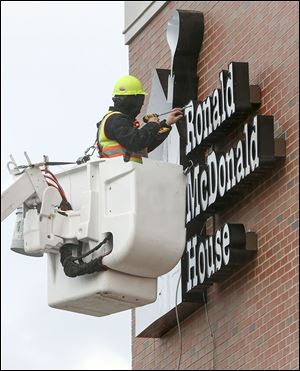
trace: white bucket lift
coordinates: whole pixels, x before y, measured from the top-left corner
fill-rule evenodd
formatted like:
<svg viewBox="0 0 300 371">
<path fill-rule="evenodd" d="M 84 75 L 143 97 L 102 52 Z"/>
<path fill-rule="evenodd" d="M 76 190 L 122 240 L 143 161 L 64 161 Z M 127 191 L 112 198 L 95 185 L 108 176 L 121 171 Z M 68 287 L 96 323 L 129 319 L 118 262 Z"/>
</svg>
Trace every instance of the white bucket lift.
<svg viewBox="0 0 300 371">
<path fill-rule="evenodd" d="M 101 316 L 154 302 L 157 294 L 157 277 L 169 272 L 178 262 L 183 254 L 185 243 L 185 196 L 186 182 L 182 166 L 143 158 L 143 164 L 124 162 L 122 158 L 118 157 L 113 159 L 92 161 L 56 175 L 66 194 L 73 209 L 62 213 L 57 211 L 57 195 L 51 187 L 45 187 L 40 208 L 27 210 L 24 214 L 24 251 L 30 255 L 48 252 L 48 302 L 51 307 L 97 316 Z M 80 240 L 83 244 L 84 252 L 91 250 L 110 233 L 113 239 L 100 248 L 109 251 L 102 261 L 108 270 L 69 278 L 64 272 L 60 259 L 60 247 L 68 243 L 74 244 L 74 251 Z M 98 257 L 99 251 L 84 259 L 87 263 L 91 258 Z"/>
</svg>

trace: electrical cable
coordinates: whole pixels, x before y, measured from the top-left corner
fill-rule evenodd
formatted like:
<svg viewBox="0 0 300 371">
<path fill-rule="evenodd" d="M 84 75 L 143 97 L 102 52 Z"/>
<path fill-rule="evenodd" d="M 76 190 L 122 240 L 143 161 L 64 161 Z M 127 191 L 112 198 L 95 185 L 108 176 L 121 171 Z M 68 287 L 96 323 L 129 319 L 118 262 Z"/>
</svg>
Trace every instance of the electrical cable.
<svg viewBox="0 0 300 371">
<path fill-rule="evenodd" d="M 48 186 L 51 186 L 57 189 L 57 190 L 60 194 L 60 195 L 62 198 L 63 199 L 65 198 L 63 193 L 62 191 L 54 180 L 46 176 L 45 175 L 46 181 Z M 55 182 L 53 183 L 55 184 L 50 183 L 49 181 Z"/>
<path fill-rule="evenodd" d="M 112 234 L 110 233 L 106 236 L 102 242 L 101 242 L 96 246 L 92 249 L 86 253 L 76 257 L 72 257 L 71 259 L 74 263 L 75 260 L 79 260 L 84 258 L 91 254 L 97 250 L 104 244 L 112 238 Z M 107 255 L 106 253 L 105 255 Z"/>
<path fill-rule="evenodd" d="M 71 203 L 72 201 L 72 183 L 70 174 L 68 171 L 67 175 L 69 183 L 69 197 Z M 78 166 L 76 165 L 74 166 L 67 170 L 72 170 L 76 168 Z M 59 166 L 60 169 L 64 171 L 66 170 L 61 166 Z"/>
<path fill-rule="evenodd" d="M 59 183 L 57 178 L 50 172 L 46 170 L 42 170 L 42 172 L 46 172 L 45 173 L 44 177 L 54 182 L 61 191 L 62 195 L 64 195 L 65 198 L 65 193 L 63 189 Z"/>
<path fill-rule="evenodd" d="M 71 204 L 72 201 L 72 185 L 70 173 L 68 173 L 66 174 L 68 179 L 69 185 L 69 198 Z M 76 168 L 77 166 L 78 165 L 71 167 L 67 170 L 72 170 Z M 61 166 L 57 166 L 64 172 L 65 172 L 65 169 Z"/>
<path fill-rule="evenodd" d="M 56 187 L 60 193 L 63 198 L 64 194 L 64 193 L 55 180 L 50 177 L 51 176 L 44 175 L 45 179 L 47 179 L 48 186 L 49 185 L 51 185 Z M 49 181 L 53 182 L 55 184 L 51 184 Z"/>
<path fill-rule="evenodd" d="M 181 369 L 180 368 L 181 359 L 182 353 L 182 337 L 180 323 L 178 314 L 177 299 L 179 285 L 181 278 L 181 274 L 179 274 L 179 276 L 176 289 L 175 300 L 175 307 L 176 319 L 178 328 L 179 342 L 179 354 L 177 366 L 177 370 Z"/>
<path fill-rule="evenodd" d="M 58 192 L 60 192 L 57 186 L 53 184 L 52 184 L 47 181 L 47 184 L 48 186 L 56 188 Z"/>
<path fill-rule="evenodd" d="M 181 369 L 180 368 L 181 359 L 182 355 L 182 337 L 180 324 L 178 312 L 177 302 L 177 298 L 179 285 L 181 278 L 181 274 L 179 274 L 179 276 L 176 289 L 175 298 L 175 310 L 177 325 L 178 329 L 179 341 L 179 354 L 177 366 L 177 370 Z M 200 233 L 200 235 L 201 235 L 206 224 L 207 223 L 203 223 Z M 206 305 L 206 299 L 205 301 L 204 290 L 203 292 L 203 296 L 205 305 Z M 211 336 L 213 334 L 211 328 L 211 326 L 210 328 L 211 332 Z M 207 319 L 208 317 L 208 312 L 207 314 Z M 210 326 L 210 324 L 208 321 L 209 325 Z"/>
<path fill-rule="evenodd" d="M 72 210 L 72 206 L 71 205 L 68 201 L 65 193 L 56 176 L 47 168 L 40 170 L 45 173 L 44 176 L 49 186 L 54 186 L 58 191 L 59 192 L 62 199 L 61 206 L 60 204 L 60 209 L 64 210 L 64 211 L 68 210 Z M 54 185 L 48 182 L 50 181 L 54 183 Z"/>
<path fill-rule="evenodd" d="M 208 313 L 207 302 L 205 295 L 205 293 L 203 290 L 203 298 L 204 302 L 205 310 L 206 317 L 210 332 L 210 334 L 212 339 L 213 345 L 212 356 L 212 360 L 213 364 L 212 367 L 213 371 L 215 369 L 214 364 L 214 359 L 215 343 L 214 332 L 213 334 L 212 328 L 209 317 Z"/>
<path fill-rule="evenodd" d="M 179 284 L 179 283 L 181 279 L 181 275 L 180 274 L 177 284 L 175 300 L 175 307 L 176 319 L 178 328 L 179 342 L 179 354 L 177 366 L 176 370 L 180 370 L 180 366 L 182 354 L 182 337 L 180 323 L 178 314 L 177 299 Z M 207 302 L 206 298 L 205 297 L 205 293 L 203 290 L 202 295 L 203 293 L 203 298 L 205 309 L 206 318 L 209 328 L 213 343 L 213 368 L 211 369 L 214 369 L 214 351 L 215 349 L 214 336 L 208 313 Z"/>
<path fill-rule="evenodd" d="M 45 170 L 44 170 L 46 174 L 50 174 L 50 175 L 58 186 L 62 191 L 64 195 L 65 195 L 65 194 L 60 184 L 59 183 L 58 179 L 57 178 L 50 170 L 46 168 Z"/>
<path fill-rule="evenodd" d="M 214 337 L 211 325 L 208 314 L 207 304 L 205 296 L 205 292 L 203 290 L 202 294 L 203 292 L 203 297 L 205 308 L 206 317 L 210 332 L 210 334 L 212 338 Z"/>
<path fill-rule="evenodd" d="M 108 255 L 112 251 L 109 251 L 94 259 L 86 263 L 81 260 L 83 257 L 87 256 L 101 246 L 110 239 L 112 238 L 111 232 L 106 238 L 93 249 L 87 253 L 77 257 L 73 257 L 72 254 L 73 249 L 78 248 L 78 246 L 73 244 L 68 243 L 62 246 L 60 250 L 60 260 L 63 267 L 64 273 L 69 277 L 75 277 L 92 273 L 104 271 L 109 268 L 102 264 L 102 260 L 104 256 Z M 79 263 L 75 263 L 75 260 L 79 260 Z"/>
</svg>

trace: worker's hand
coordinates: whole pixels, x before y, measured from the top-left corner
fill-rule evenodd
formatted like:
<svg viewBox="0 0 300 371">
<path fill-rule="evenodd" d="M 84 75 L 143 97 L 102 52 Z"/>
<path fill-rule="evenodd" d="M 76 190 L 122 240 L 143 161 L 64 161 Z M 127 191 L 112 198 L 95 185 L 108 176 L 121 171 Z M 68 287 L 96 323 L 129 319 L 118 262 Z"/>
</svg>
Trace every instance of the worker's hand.
<svg viewBox="0 0 300 371">
<path fill-rule="evenodd" d="M 149 120 L 149 122 L 153 122 L 159 124 L 160 122 L 160 120 L 158 116 L 152 116 Z"/>
<path fill-rule="evenodd" d="M 178 122 L 183 116 L 182 109 L 180 108 L 174 108 L 168 115 L 166 120 L 166 124 L 170 126 Z"/>
<path fill-rule="evenodd" d="M 143 117 L 143 121 L 147 123 L 149 122 L 153 122 L 159 124 L 160 122 L 160 121 L 157 114 L 148 114 Z"/>
</svg>

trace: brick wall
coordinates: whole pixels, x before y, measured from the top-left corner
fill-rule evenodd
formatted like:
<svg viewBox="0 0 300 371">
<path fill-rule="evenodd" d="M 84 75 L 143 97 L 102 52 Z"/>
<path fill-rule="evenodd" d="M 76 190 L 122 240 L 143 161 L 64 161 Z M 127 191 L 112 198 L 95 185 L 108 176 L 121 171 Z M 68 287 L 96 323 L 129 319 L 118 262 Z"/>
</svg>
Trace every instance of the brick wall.
<svg viewBox="0 0 300 371">
<path fill-rule="evenodd" d="M 298 233 L 299 229 L 298 208 L 298 78 L 298 30 L 299 4 L 294 1 L 267 1 L 263 2 L 237 1 L 232 2 L 204 1 L 171 1 L 129 45 L 130 73 L 138 76 L 149 91 L 154 68 L 170 68 L 170 53 L 166 38 L 166 27 L 174 9 L 198 10 L 204 13 L 205 25 L 204 41 L 198 64 L 198 84 L 199 100 L 203 99 L 219 86 L 218 76 L 220 71 L 227 68 L 231 61 L 249 62 L 250 85 L 259 84 L 262 92 L 262 104 L 258 113 L 275 116 L 275 137 L 284 137 L 286 141 L 286 160 L 268 174 L 248 196 L 219 216 L 220 221 L 244 223 L 246 230 L 256 231 L 258 238 L 258 253 L 255 259 L 220 285 L 215 284 L 208 290 L 208 311 L 215 341 L 211 337 L 203 306 L 181 323 L 183 345 L 181 369 L 298 369 L 298 253 Z M 133 329 L 133 369 L 176 369 L 179 351 L 178 332 L 175 327 L 160 339 L 135 338 Z"/>
</svg>

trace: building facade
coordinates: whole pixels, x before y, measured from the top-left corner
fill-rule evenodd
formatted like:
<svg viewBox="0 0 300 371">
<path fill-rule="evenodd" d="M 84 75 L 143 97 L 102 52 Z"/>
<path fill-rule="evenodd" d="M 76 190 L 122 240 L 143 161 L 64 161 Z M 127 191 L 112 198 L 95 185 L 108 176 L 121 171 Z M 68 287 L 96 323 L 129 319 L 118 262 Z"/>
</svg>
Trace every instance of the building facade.
<svg viewBox="0 0 300 371">
<path fill-rule="evenodd" d="M 226 223 L 239 223 L 256 236 L 256 253 L 251 259 L 238 266 L 227 276 L 204 289 L 207 299 L 197 298 L 197 293 L 185 303 L 184 297 L 177 298 L 179 303 L 191 309 L 179 314 L 180 334 L 174 320 L 174 305 L 177 280 L 171 277 L 161 286 L 165 289 L 169 284 L 172 293 L 164 297 L 160 303 L 160 309 L 132 311 L 132 347 L 133 369 L 176 369 L 179 364 L 179 369 L 299 369 L 298 344 L 299 340 L 298 261 L 299 257 L 298 242 L 299 223 L 298 212 L 298 180 L 299 138 L 298 103 L 299 3 L 294 1 L 271 1 L 257 2 L 241 1 L 229 2 L 207 1 L 159 1 L 125 2 L 125 42 L 129 47 L 129 72 L 139 78 L 148 92 L 152 91 L 144 107 L 154 107 L 155 70 L 172 70 L 172 51 L 169 46 L 177 37 L 171 35 L 168 40 L 166 33 L 172 34 L 172 18 L 177 11 L 199 12 L 203 15 L 204 25 L 203 39 L 196 64 L 197 100 L 202 103 L 220 85 L 219 78 L 220 72 L 228 69 L 231 62 L 247 63 L 249 67 L 249 85 L 259 87 L 259 93 L 253 88 L 251 102 L 257 104 L 256 114 L 274 117 L 274 136 L 281 159 L 234 202 L 226 201 L 227 205 L 215 213 L 215 218 L 206 222 L 207 233 L 212 234 Z M 164 144 L 162 151 L 157 153 L 157 159 L 167 160 L 173 156 L 166 156 L 166 151 L 180 151 L 178 140 L 174 137 L 173 143 Z M 228 143 L 236 141 L 240 131 L 233 131 L 226 136 Z M 167 101 L 158 107 L 169 107 Z M 192 41 L 188 38 L 184 41 L 188 44 Z M 180 32 L 181 22 L 176 32 Z M 192 38 L 201 37 L 199 33 Z"/>
</svg>

